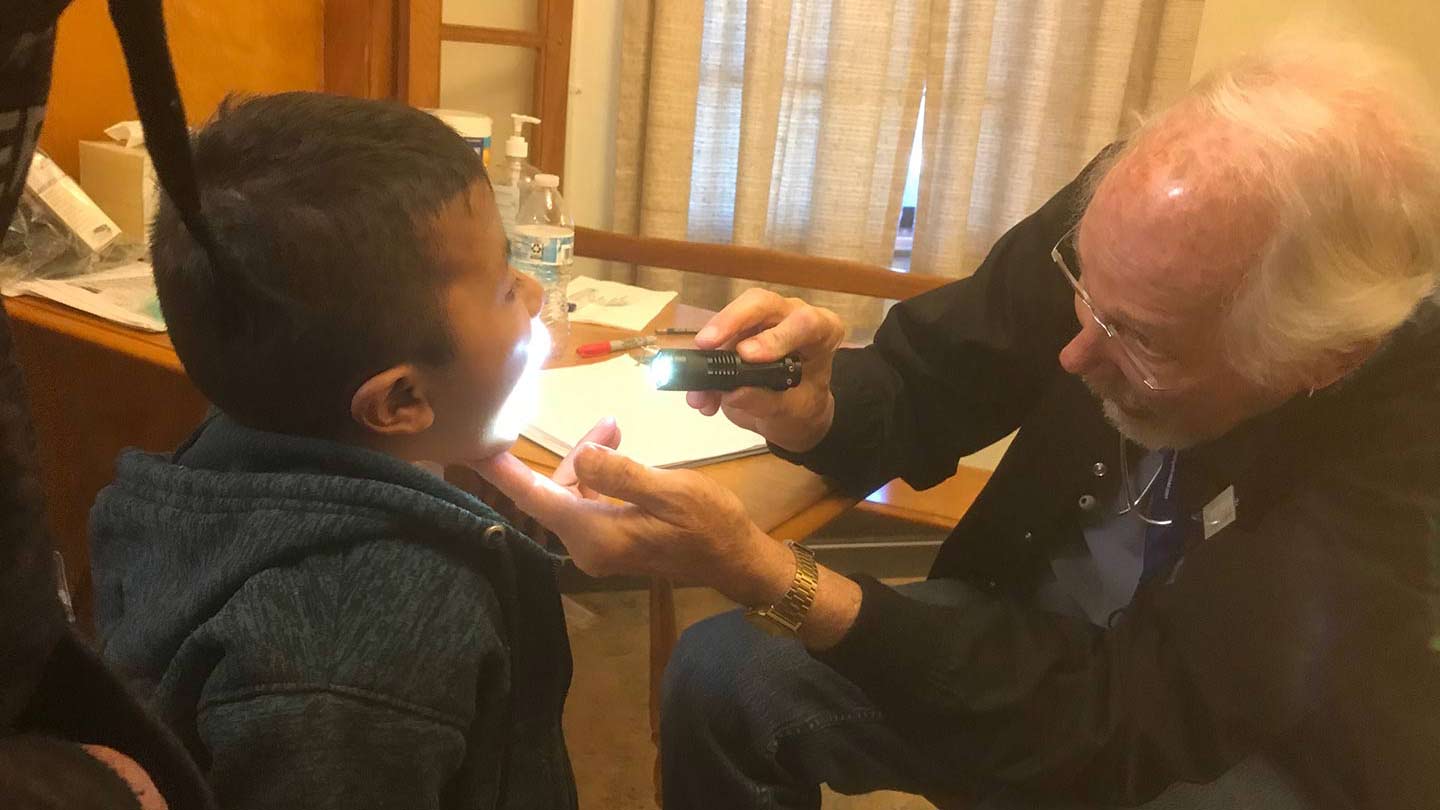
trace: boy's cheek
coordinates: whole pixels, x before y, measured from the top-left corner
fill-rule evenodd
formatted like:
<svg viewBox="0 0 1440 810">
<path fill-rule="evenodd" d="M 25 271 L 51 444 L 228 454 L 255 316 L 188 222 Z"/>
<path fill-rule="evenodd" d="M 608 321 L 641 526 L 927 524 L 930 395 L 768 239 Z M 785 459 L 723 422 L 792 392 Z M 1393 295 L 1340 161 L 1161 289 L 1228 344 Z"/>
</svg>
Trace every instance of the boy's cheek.
<svg viewBox="0 0 1440 810">
<path fill-rule="evenodd" d="M 438 434 L 445 436 L 443 450 L 456 462 L 475 461 L 502 453 L 511 448 L 538 408 L 539 368 L 545 357 L 533 358 L 533 349 L 544 351 L 546 347 L 532 346 L 530 338 L 534 329 L 545 331 L 536 318 L 512 324 L 507 336 L 490 329 L 488 335 L 473 335 L 461 342 L 462 354 L 455 368 L 464 370 L 451 389 L 460 395 L 449 401 L 449 412 L 436 415 L 447 424 Z"/>
<path fill-rule="evenodd" d="M 497 429 L 494 413 L 482 414 L 471 412 L 464 420 L 448 426 L 444 433 L 436 435 L 438 445 L 434 454 L 442 464 L 465 464 L 483 460 L 507 451 L 514 445 L 517 438 Z"/>
</svg>

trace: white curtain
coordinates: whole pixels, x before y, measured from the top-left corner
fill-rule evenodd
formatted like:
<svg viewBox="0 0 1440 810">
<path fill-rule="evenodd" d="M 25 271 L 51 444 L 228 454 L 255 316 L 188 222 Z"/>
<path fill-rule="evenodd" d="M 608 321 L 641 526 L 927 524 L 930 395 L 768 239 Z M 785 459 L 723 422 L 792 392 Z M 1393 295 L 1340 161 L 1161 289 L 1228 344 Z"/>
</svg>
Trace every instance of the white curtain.
<svg viewBox="0 0 1440 810">
<path fill-rule="evenodd" d="M 924 96 L 923 157 L 911 271 L 959 278 L 970 273 L 996 238 L 1073 176 L 1095 152 L 1133 126 L 1139 115 L 1173 98 L 1186 85 L 1204 0 L 625 0 L 614 217 L 617 230 L 648 236 L 755 245 L 890 267 L 917 114 Z M 687 302 L 717 309 L 750 283 L 641 268 L 614 271 L 646 285 L 678 288 Z M 835 309 L 862 333 L 881 317 L 881 302 L 850 296 L 784 290 Z"/>
<path fill-rule="evenodd" d="M 1163 106 L 1184 90 L 1188 81 L 1204 0 L 1029 0 L 932 0 L 923 155 L 911 271 L 953 277 L 969 275 L 1001 234 L 1068 182 L 1102 147 L 1131 130 L 1145 113 Z"/>
</svg>

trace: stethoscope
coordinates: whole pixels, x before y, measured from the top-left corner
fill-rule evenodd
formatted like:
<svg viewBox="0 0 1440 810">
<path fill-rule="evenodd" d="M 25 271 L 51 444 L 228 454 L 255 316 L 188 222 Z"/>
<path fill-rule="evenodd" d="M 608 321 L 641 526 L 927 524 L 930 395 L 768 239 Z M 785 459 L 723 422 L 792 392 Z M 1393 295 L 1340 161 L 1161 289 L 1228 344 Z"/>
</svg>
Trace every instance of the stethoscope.
<svg viewBox="0 0 1440 810">
<path fill-rule="evenodd" d="M 1126 505 L 1116 512 L 1117 516 L 1122 516 L 1133 512 L 1136 517 L 1147 525 L 1160 527 L 1169 526 L 1175 523 L 1173 519 L 1155 519 L 1146 514 L 1140 505 L 1148 500 L 1152 491 L 1166 465 L 1160 464 L 1137 496 L 1133 492 L 1127 452 L 1128 444 L 1123 433 L 1120 437 L 1119 455 L 1122 484 Z M 1169 466 L 1170 475 L 1167 486 L 1173 481 L 1175 465 L 1173 461 Z"/>
</svg>

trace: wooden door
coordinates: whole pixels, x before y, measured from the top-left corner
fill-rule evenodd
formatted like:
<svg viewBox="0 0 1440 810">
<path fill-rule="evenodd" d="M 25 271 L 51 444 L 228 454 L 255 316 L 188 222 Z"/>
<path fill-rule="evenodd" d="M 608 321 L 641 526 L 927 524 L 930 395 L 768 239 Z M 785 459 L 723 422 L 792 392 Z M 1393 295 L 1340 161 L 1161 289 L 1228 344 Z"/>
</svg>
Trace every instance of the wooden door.
<svg viewBox="0 0 1440 810">
<path fill-rule="evenodd" d="M 545 172 L 563 175 L 573 0 L 531 0 L 537 4 L 533 29 L 494 27 L 444 22 L 443 0 L 400 0 L 396 41 L 396 96 L 418 107 L 441 106 L 441 52 L 445 42 L 466 43 L 526 49 L 534 54 L 531 109 L 529 113 L 543 120 L 537 138 L 531 141 L 530 161 Z M 503 134 L 508 134 L 508 122 L 495 120 L 497 145 L 503 143 Z"/>
</svg>

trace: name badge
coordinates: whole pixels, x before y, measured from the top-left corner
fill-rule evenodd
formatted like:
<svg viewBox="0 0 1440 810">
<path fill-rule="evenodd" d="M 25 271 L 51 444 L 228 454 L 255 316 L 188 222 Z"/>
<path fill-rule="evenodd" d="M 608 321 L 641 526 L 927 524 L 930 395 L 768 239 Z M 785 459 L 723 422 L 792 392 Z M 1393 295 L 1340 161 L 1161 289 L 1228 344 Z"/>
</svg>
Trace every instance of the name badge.
<svg viewBox="0 0 1440 810">
<path fill-rule="evenodd" d="M 1203 509 L 1202 518 L 1204 529 L 1204 538 L 1207 540 L 1234 522 L 1236 518 L 1236 501 L 1233 484 L 1224 490 Z"/>
</svg>

